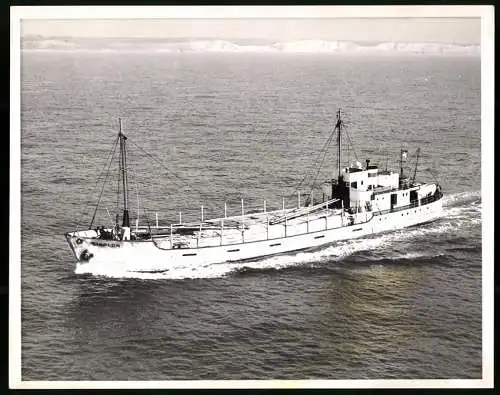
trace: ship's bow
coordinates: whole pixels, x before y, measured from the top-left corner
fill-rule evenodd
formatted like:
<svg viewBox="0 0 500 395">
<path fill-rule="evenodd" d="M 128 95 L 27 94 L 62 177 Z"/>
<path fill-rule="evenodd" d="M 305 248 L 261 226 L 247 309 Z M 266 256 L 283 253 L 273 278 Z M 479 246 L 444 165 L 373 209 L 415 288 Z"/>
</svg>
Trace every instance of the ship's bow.
<svg viewBox="0 0 500 395">
<path fill-rule="evenodd" d="M 95 238 L 97 235 L 95 231 L 89 230 L 90 231 L 71 232 L 65 234 L 66 240 L 77 262 L 85 262 L 90 260 L 93 256 L 90 250 L 90 244 L 89 239 Z"/>
</svg>

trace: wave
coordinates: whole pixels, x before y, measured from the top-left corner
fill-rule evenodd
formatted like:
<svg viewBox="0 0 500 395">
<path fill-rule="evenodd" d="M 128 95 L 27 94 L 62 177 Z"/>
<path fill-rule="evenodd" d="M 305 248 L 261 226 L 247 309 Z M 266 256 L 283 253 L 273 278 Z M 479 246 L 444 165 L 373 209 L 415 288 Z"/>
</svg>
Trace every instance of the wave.
<svg viewBox="0 0 500 395">
<path fill-rule="evenodd" d="M 480 55 L 480 45 L 468 45 L 437 43 L 384 42 L 373 44 L 359 43 L 351 41 L 321 40 L 314 39 L 253 45 L 241 44 L 226 40 L 195 40 L 175 42 L 162 42 L 157 39 L 149 41 L 145 40 L 101 39 L 81 39 L 77 38 L 51 39 L 36 36 L 23 38 L 21 46 L 24 51 L 64 51 L 116 53 L 129 52 L 182 53 L 226 52 L 233 53 L 349 53 L 368 54 L 372 53 L 427 54 L 467 54 Z"/>
<path fill-rule="evenodd" d="M 472 206 L 476 206 L 480 205 L 481 201 L 481 191 L 465 191 L 460 193 L 450 194 L 446 194 L 443 198 L 443 206 L 447 207 L 462 206 L 466 206 L 470 205 Z"/>
</svg>

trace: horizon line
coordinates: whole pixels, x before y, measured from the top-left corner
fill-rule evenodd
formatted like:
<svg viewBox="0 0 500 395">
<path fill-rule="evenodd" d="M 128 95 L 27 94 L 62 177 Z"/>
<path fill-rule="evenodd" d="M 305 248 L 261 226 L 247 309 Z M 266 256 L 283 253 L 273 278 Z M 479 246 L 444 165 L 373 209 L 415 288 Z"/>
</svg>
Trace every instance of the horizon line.
<svg viewBox="0 0 500 395">
<path fill-rule="evenodd" d="M 246 41 L 275 42 L 273 43 L 284 42 L 316 41 L 337 42 L 365 43 L 368 44 L 393 43 L 417 43 L 436 44 L 469 45 L 480 46 L 482 43 L 468 42 L 432 41 L 428 40 L 405 40 L 401 41 L 397 40 L 367 40 L 345 39 L 323 38 L 303 38 L 290 40 L 282 39 L 254 38 L 250 37 L 246 38 L 239 37 L 237 38 L 215 37 L 180 36 L 179 37 L 165 36 L 78 36 L 56 35 L 30 34 L 20 36 L 21 39 L 37 38 L 52 39 L 87 39 L 91 40 L 108 39 L 114 39 L 118 40 L 123 39 L 141 39 L 145 40 L 149 39 L 154 40 L 159 40 L 163 39 L 171 41 L 196 40 L 202 41 L 219 40 L 231 42 Z"/>
</svg>

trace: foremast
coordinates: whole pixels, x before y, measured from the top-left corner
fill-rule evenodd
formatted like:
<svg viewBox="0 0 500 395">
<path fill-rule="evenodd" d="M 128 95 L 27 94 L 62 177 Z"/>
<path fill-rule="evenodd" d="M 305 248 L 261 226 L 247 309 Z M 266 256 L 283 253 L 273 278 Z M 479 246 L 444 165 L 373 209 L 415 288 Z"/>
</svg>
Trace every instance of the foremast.
<svg viewBox="0 0 500 395">
<path fill-rule="evenodd" d="M 130 227 L 129 215 L 128 208 L 128 185 L 127 166 L 126 147 L 126 143 L 127 137 L 122 133 L 121 118 L 119 118 L 119 132 L 118 136 L 120 145 L 120 169 L 122 178 L 123 188 L 123 202 L 124 206 L 123 211 L 123 218 L 122 227 Z"/>
<path fill-rule="evenodd" d="M 120 154 L 119 167 L 121 175 L 123 188 L 123 212 L 122 225 L 123 233 L 122 240 L 130 240 L 130 223 L 128 205 L 128 177 L 127 166 L 126 143 L 127 138 L 122 132 L 122 127 L 121 118 L 119 118 L 119 133 L 118 135 L 120 147 Z"/>
</svg>

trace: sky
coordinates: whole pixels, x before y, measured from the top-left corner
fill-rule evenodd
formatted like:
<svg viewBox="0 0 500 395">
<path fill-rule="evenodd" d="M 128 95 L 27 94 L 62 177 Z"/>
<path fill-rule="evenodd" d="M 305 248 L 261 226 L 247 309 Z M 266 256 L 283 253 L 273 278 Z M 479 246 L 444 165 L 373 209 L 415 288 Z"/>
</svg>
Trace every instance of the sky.
<svg viewBox="0 0 500 395">
<path fill-rule="evenodd" d="M 21 35 L 38 35 L 54 37 L 148 37 L 226 39 L 249 39 L 279 41 L 287 41 L 309 39 L 357 41 L 426 42 L 469 44 L 479 44 L 481 37 L 481 18 L 474 18 L 303 18 L 299 19 L 285 18 L 263 18 L 175 19 L 93 19 L 53 20 L 21 19 Z"/>
</svg>

